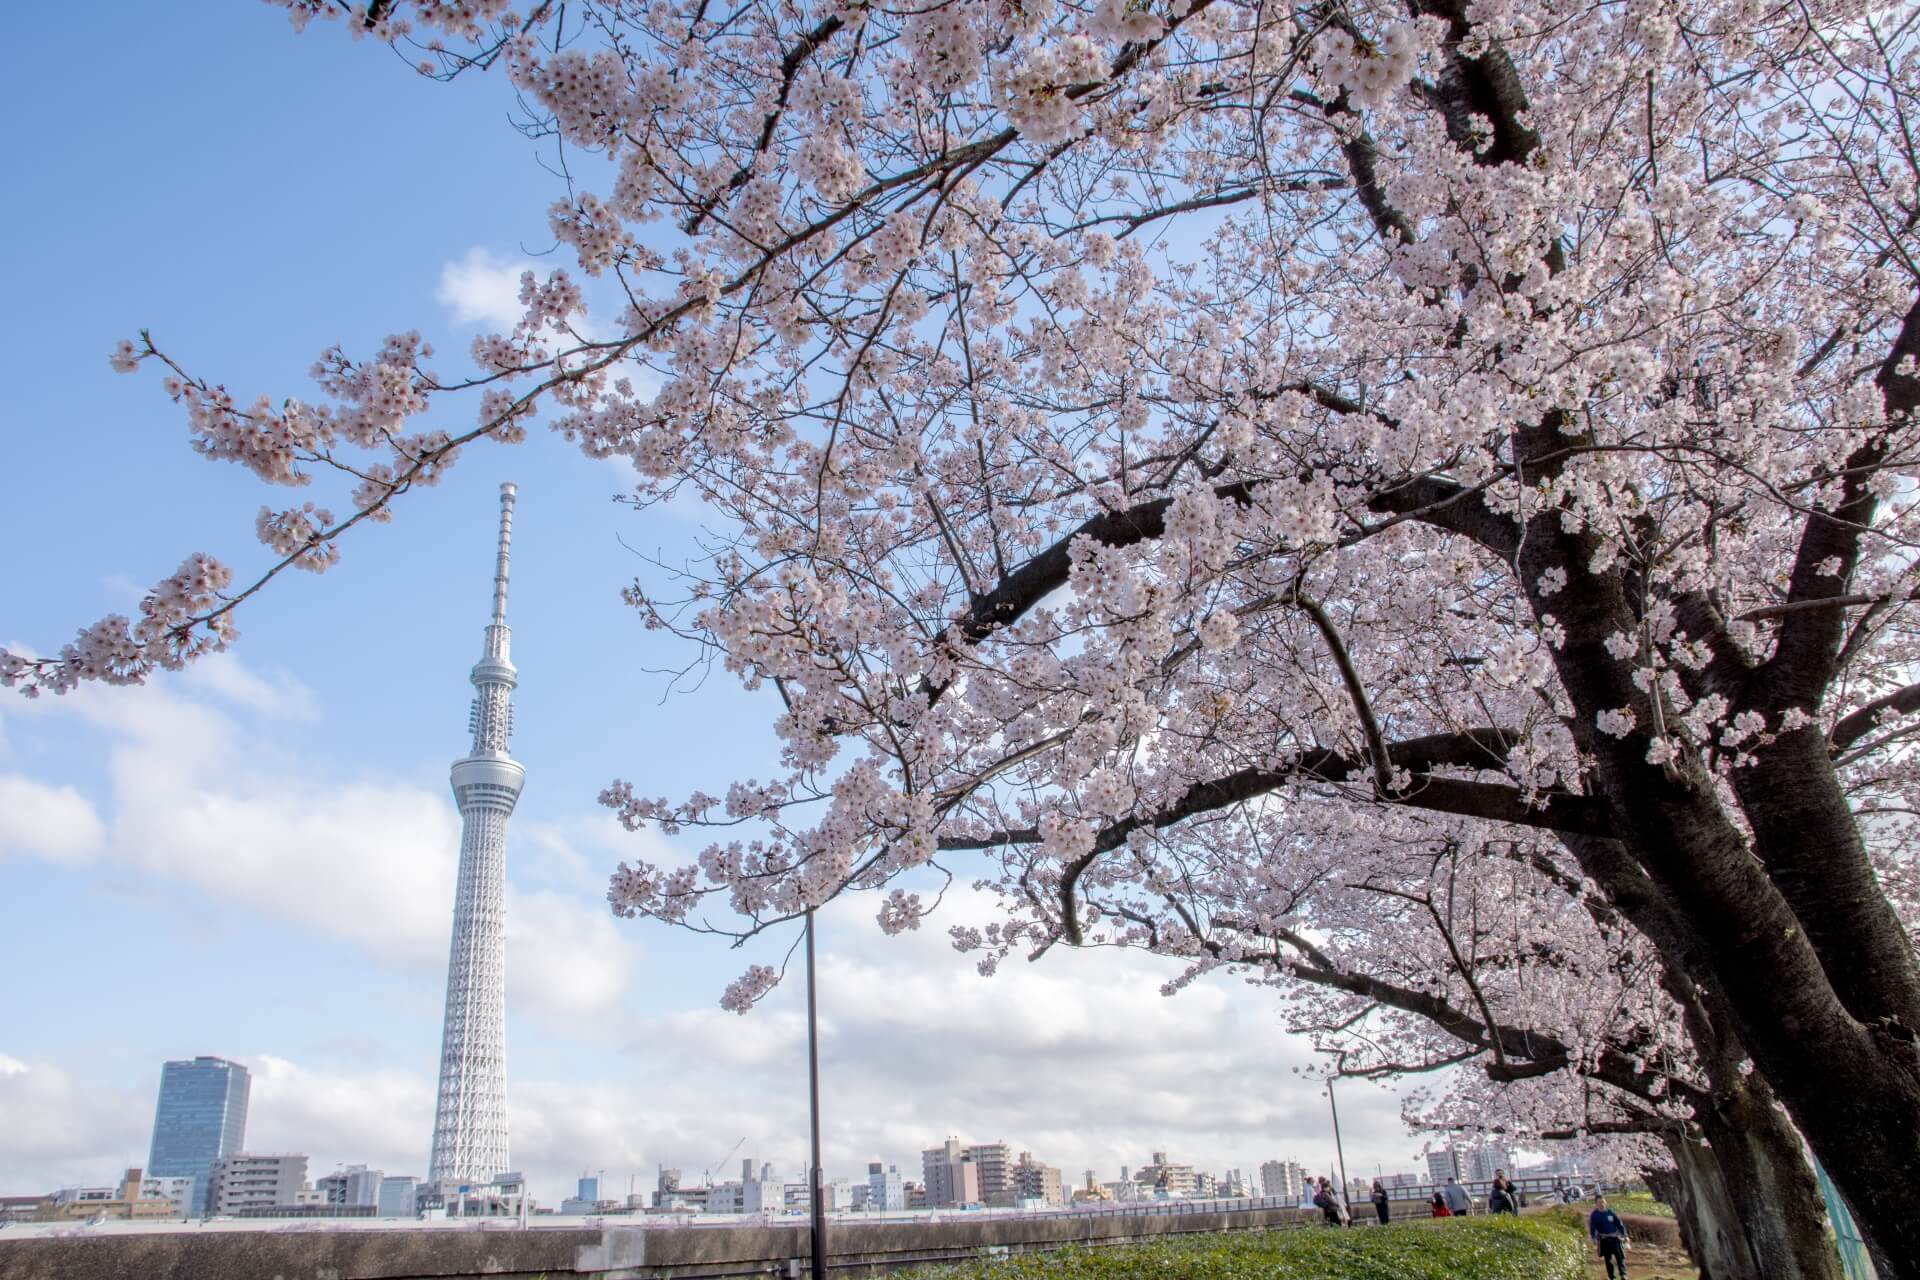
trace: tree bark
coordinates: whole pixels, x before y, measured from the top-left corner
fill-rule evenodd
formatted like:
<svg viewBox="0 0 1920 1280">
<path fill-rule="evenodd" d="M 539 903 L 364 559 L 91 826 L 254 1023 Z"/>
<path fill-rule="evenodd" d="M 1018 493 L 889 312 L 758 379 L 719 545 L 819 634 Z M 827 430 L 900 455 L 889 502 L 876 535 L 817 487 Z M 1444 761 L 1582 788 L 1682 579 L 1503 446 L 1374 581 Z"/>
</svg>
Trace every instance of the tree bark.
<svg viewBox="0 0 1920 1280">
<path fill-rule="evenodd" d="M 1827 980 L 1827 970 L 1851 962 L 1844 955 L 1822 956 L 1809 944 L 1801 923 L 1768 882 L 1741 839 L 1700 820 L 1705 806 L 1623 799 L 1619 807 L 1636 815 L 1638 858 L 1696 926 L 1688 947 L 1707 951 L 1713 984 L 1723 993 L 1732 1030 L 1853 1206 L 1864 1234 L 1895 1263 L 1884 1280 L 1920 1280 L 1920 1205 L 1906 1192 L 1920 1161 L 1920 1057 L 1901 1023 L 1863 1024 L 1846 1009 Z M 1789 1141 L 1776 1132 L 1770 1106 L 1735 1098 L 1727 1102 L 1736 1116 L 1725 1134 L 1713 1135 L 1729 1180 L 1741 1178 L 1736 1162 L 1750 1169 L 1750 1186 L 1729 1188 L 1787 1214 L 1797 1194 L 1764 1169 L 1761 1153 Z M 1911 981 L 1912 974 L 1895 971 L 1878 975 L 1891 986 Z M 1659 785 L 1642 778 L 1642 797 Z M 1782 1244 L 1783 1257 L 1799 1256 L 1793 1247 Z"/>
<path fill-rule="evenodd" d="M 1648 1174 L 1650 1185 L 1673 1207 L 1685 1247 L 1706 1280 L 1840 1280 L 1839 1258 L 1826 1236 L 1819 1194 L 1793 1128 L 1755 1080 L 1756 1088 L 1720 1095 L 1718 1111 L 1703 1118 L 1711 1140 L 1692 1132 L 1662 1135 L 1677 1168 Z"/>
<path fill-rule="evenodd" d="M 1642 1171 L 1655 1195 L 1673 1208 L 1683 1245 L 1700 1272 L 1699 1280 L 1767 1280 L 1756 1271 L 1751 1254 L 1731 1215 L 1732 1202 L 1713 1153 L 1697 1135 L 1672 1133 L 1663 1135 L 1663 1141 L 1675 1163 L 1675 1169 Z"/>
<path fill-rule="evenodd" d="M 1853 1206 L 1863 1234 L 1896 1263 L 1887 1280 L 1920 1280 L 1920 1204 L 1906 1190 L 1920 1164 L 1920 1052 L 1904 1011 L 1920 1009 L 1920 980 L 1909 949 L 1885 946 L 1878 913 L 1866 912 L 1859 922 L 1873 946 L 1863 958 L 1831 912 L 1795 913 L 1794 898 L 1816 898 L 1813 876 L 1781 886 L 1777 869 L 1802 864 L 1801 852 L 1782 845 L 1796 841 L 1824 855 L 1835 884 L 1850 897 L 1865 855 L 1845 804 L 1805 805 L 1796 826 L 1747 835 L 1724 806 L 1711 771 L 1695 752 L 1665 765 L 1650 762 L 1640 741 L 1627 744 L 1597 733 L 1591 711 L 1573 723 L 1576 741 L 1595 758 L 1591 784 L 1612 814 L 1615 836 L 1687 931 L 1678 939 L 1647 929 L 1671 969 L 1697 974 L 1723 997 L 1731 1029 Z M 1569 639 L 1553 654 L 1562 685 L 1576 707 L 1649 706 L 1624 665 L 1608 653 L 1601 638 L 1638 625 L 1619 583 L 1590 577 L 1588 591 L 1566 602 L 1534 601 L 1538 613 L 1557 608 Z M 1583 564 L 1588 549 L 1556 519 L 1535 518 L 1522 557 L 1523 582 L 1533 583 L 1549 569 Z M 1799 777 L 1806 795 L 1819 799 L 1839 793 L 1830 764 L 1822 758 Z M 1568 842 L 1588 874 L 1605 884 L 1613 867 L 1595 865 L 1593 855 L 1608 841 Z M 1785 752 L 1808 758 L 1801 743 L 1788 741 Z"/>
<path fill-rule="evenodd" d="M 1897 1019 L 1865 1024 L 1847 1008 L 1827 977 L 1832 970 L 1857 961 L 1845 954 L 1821 954 L 1738 835 L 1726 829 L 1703 795 L 1693 805 L 1669 793 L 1648 803 L 1647 793 L 1660 785 L 1642 777 L 1640 798 L 1616 801 L 1635 820 L 1639 860 L 1696 925 L 1694 942 L 1710 954 L 1712 981 L 1724 997 L 1733 1032 L 1855 1209 L 1864 1234 L 1896 1263 L 1885 1280 L 1920 1280 L 1920 1207 L 1907 1192 L 1915 1170 L 1920 1170 L 1920 1060 L 1909 1032 Z M 1770 1105 L 1736 1097 L 1728 1101 L 1734 1118 L 1725 1134 L 1712 1134 L 1731 1185 L 1737 1153 L 1753 1142 L 1776 1148 L 1792 1142 L 1776 1131 Z M 1738 1159 L 1752 1170 L 1750 1193 L 1786 1214 L 1794 1200 L 1755 1155 Z M 1876 967 L 1875 978 L 1895 989 L 1913 982 L 1911 966 Z"/>
<path fill-rule="evenodd" d="M 1823 1205 L 1798 1134 L 1774 1101 L 1765 1083 L 1756 1076 L 1750 1077 L 1733 1090 L 1716 1092 L 1713 1107 L 1701 1116 L 1710 1155 L 1733 1217 L 1739 1249 L 1751 1257 L 1758 1280 L 1841 1280 L 1838 1255 L 1826 1236 Z"/>
</svg>

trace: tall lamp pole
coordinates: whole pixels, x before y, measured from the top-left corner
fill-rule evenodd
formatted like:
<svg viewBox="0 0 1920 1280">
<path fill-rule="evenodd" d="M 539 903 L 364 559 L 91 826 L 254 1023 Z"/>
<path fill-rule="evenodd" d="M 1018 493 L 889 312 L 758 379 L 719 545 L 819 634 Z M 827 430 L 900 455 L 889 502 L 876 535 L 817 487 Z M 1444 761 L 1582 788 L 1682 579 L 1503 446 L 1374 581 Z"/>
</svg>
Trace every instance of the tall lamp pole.
<svg viewBox="0 0 1920 1280">
<path fill-rule="evenodd" d="M 1341 1184 L 1340 1202 L 1346 1207 L 1351 1222 L 1351 1206 L 1347 1188 L 1347 1174 L 1344 1162 L 1344 1152 L 1341 1140 L 1334 1086 L 1334 1077 L 1330 1075 L 1327 1079 L 1327 1089 L 1332 1117 Z"/>
<path fill-rule="evenodd" d="M 805 935 L 806 941 L 808 1048 L 811 1142 L 811 1280 L 824 1280 L 827 1270 L 825 1233 L 824 1182 L 821 1160 L 818 1051 L 817 1047 L 816 980 L 813 909 L 806 912 Z"/>
</svg>

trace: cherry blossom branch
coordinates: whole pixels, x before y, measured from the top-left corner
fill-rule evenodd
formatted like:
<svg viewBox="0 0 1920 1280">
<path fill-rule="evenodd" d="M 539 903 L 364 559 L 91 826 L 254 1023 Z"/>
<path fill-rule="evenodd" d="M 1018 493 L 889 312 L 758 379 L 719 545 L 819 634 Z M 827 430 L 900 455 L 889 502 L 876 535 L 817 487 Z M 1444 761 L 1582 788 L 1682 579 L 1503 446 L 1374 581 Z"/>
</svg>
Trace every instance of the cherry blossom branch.
<svg viewBox="0 0 1920 1280">
<path fill-rule="evenodd" d="M 1864 530 L 1872 525 L 1880 501 L 1872 481 L 1891 448 L 1892 435 L 1911 429 L 1920 400 L 1920 304 L 1917 297 L 1904 315 L 1899 331 L 1874 377 L 1882 399 L 1888 433 L 1857 448 L 1846 459 L 1847 474 L 1838 503 L 1817 507 L 1807 520 L 1795 553 L 1786 603 L 1827 603 L 1844 594 L 1859 559 Z M 1833 675 L 1832 662 L 1838 653 L 1844 623 L 1839 610 L 1829 607 L 1786 613 L 1772 657 L 1763 668 L 1767 707 L 1776 711 L 1792 706 L 1814 706 Z"/>
<path fill-rule="evenodd" d="M 1867 703 L 1839 719 L 1827 735 L 1829 753 L 1834 756 L 1841 755 L 1887 719 L 1920 711 L 1920 684 L 1911 684 Z"/>
<path fill-rule="evenodd" d="M 1760 621 L 1809 611 L 1851 608 L 1859 606 L 1910 602 L 1920 598 L 1920 588 L 1901 593 L 1850 594 L 1789 602 L 1747 610 L 1737 616 L 1736 621 L 1749 622 Z"/>
<path fill-rule="evenodd" d="M 1515 738 L 1505 730 L 1489 729 L 1457 734 L 1442 734 L 1383 746 L 1385 759 L 1413 774 L 1412 784 L 1388 797 L 1389 803 L 1438 812 L 1464 814 L 1547 829 L 1567 828 L 1588 835 L 1605 834 L 1605 813 L 1588 796 L 1548 791 L 1530 797 L 1512 788 L 1434 775 L 1425 771 L 1439 767 L 1484 768 L 1505 755 Z M 1191 785 L 1176 802 L 1154 813 L 1113 822 L 1096 835 L 1091 850 L 1066 864 L 1059 883 L 1062 934 L 1075 946 L 1083 940 L 1075 906 L 1075 890 L 1080 877 L 1103 854 L 1121 846 L 1134 832 L 1164 830 L 1188 819 L 1268 794 L 1295 780 L 1337 783 L 1365 769 L 1365 765 L 1337 751 L 1325 749 L 1298 755 L 1277 767 L 1244 769 L 1220 779 Z M 941 848 L 989 848 L 1008 843 L 1035 843 L 1043 837 L 1037 830 L 997 832 L 989 837 L 943 838 Z"/>
<path fill-rule="evenodd" d="M 1333 657 L 1361 725 L 1372 770 L 1376 795 L 1383 799 L 1393 799 L 1399 790 L 1394 781 L 1385 740 L 1361 679 L 1344 642 L 1325 611 L 1309 597 L 1301 593 L 1297 579 L 1289 601 L 1309 616 L 1319 630 Z"/>
</svg>

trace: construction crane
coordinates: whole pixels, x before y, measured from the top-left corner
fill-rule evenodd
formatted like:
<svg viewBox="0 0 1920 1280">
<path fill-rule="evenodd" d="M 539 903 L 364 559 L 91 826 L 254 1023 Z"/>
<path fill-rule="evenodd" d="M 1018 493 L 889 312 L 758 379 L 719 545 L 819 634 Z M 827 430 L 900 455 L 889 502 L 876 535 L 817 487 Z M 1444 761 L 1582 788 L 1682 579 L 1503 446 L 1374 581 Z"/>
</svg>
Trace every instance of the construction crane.
<svg viewBox="0 0 1920 1280">
<path fill-rule="evenodd" d="M 724 1169 L 725 1165 L 744 1143 L 745 1139 L 743 1135 L 713 1166 L 703 1171 L 703 1186 L 712 1186 L 711 1172 L 713 1167 L 720 1167 Z"/>
</svg>

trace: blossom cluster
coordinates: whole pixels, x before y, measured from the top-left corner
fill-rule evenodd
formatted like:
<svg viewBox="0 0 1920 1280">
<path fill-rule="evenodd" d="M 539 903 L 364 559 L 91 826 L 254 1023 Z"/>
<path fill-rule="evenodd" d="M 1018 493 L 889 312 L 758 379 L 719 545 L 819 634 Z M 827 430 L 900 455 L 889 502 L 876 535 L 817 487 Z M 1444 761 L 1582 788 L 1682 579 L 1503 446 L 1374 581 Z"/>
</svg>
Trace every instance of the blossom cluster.
<svg viewBox="0 0 1920 1280">
<path fill-rule="evenodd" d="M 154 669 L 178 670 L 203 653 L 224 649 L 236 635 L 223 593 L 233 578 L 230 568 L 207 556 L 193 555 L 142 599 L 137 622 L 115 613 L 84 629 L 50 661 L 0 650 L 0 687 L 18 687 L 29 697 L 45 692 L 66 693 L 87 680 L 120 685 L 141 683 Z"/>
<path fill-rule="evenodd" d="M 1552 1037 L 1570 1070 L 1508 1096 L 1515 1124 L 1544 1129 L 1596 1073 L 1656 1110 L 1701 1081 L 1648 942 L 1610 911 L 1593 869 L 1550 842 L 1617 796 L 1682 793 L 1727 832 L 1753 832 L 1750 775 L 1808 742 L 1857 804 L 1907 812 L 1920 792 L 1910 760 L 1915 452 L 1889 397 L 1914 375 L 1892 352 L 1912 305 L 1914 147 L 1892 121 L 1920 100 L 1912 31 L 1875 50 L 1859 5 L 1827 0 L 1762 13 L 1741 0 L 1578 8 L 1534 0 L 1468 6 L 1462 33 L 1373 4 L 1288 12 L 1223 0 L 950 0 L 902 8 L 826 0 L 716 12 L 669 2 L 543 6 L 522 18 L 491 2 L 394 4 L 370 34 L 426 41 L 437 75 L 502 68 L 547 135 L 596 157 L 551 205 L 550 228 L 591 292 L 617 301 L 597 342 L 577 330 L 587 295 L 567 271 L 522 281 L 520 325 L 476 342 L 464 382 L 436 377 L 419 334 L 396 335 L 366 361 L 329 351 L 314 400 L 245 398 L 179 370 L 144 337 L 113 350 L 117 370 L 166 365 L 197 449 L 279 485 L 350 475 L 352 512 L 381 516 L 480 439 L 518 440 L 539 414 L 585 453 L 633 460 L 636 502 L 697 495 L 718 532 L 711 560 L 626 593 L 645 621 L 704 647 L 743 686 L 778 693 L 779 774 L 675 801 L 612 785 L 602 797 L 627 828 L 730 829 L 686 865 L 623 864 L 608 888 L 612 910 L 701 928 L 724 902 L 744 939 L 849 893 L 876 893 L 880 928 L 917 929 L 955 876 L 998 891 L 996 916 L 952 933 L 986 971 L 1015 950 L 1094 940 L 1178 957 L 1177 989 L 1222 968 L 1253 976 L 1332 1049 L 1423 1069 L 1453 1050 L 1404 1008 L 1338 1031 L 1364 997 L 1308 980 L 1331 967 Z M 152 624 L 109 619 L 52 660 L 0 655 L 0 678 L 32 688 L 137 677 L 230 635 L 224 575 L 155 595 Z M 263 511 L 255 532 L 288 565 L 331 564 L 340 536 L 325 502 Z M 1905 921 L 1920 918 L 1911 848 L 1891 837 L 1874 870 Z M 1744 675 L 1801 650 L 1835 655 L 1816 689 Z M 1842 511 L 1858 545 L 1813 547 L 1810 514 Z M 725 998 L 745 1011 L 778 979 L 758 965 Z M 457 434 L 431 417 L 457 393 L 479 417 Z M 1448 900 L 1474 903 L 1482 922 L 1429 927 Z M 1602 1003 L 1635 1029 L 1633 1044 L 1585 1013 Z"/>
</svg>

